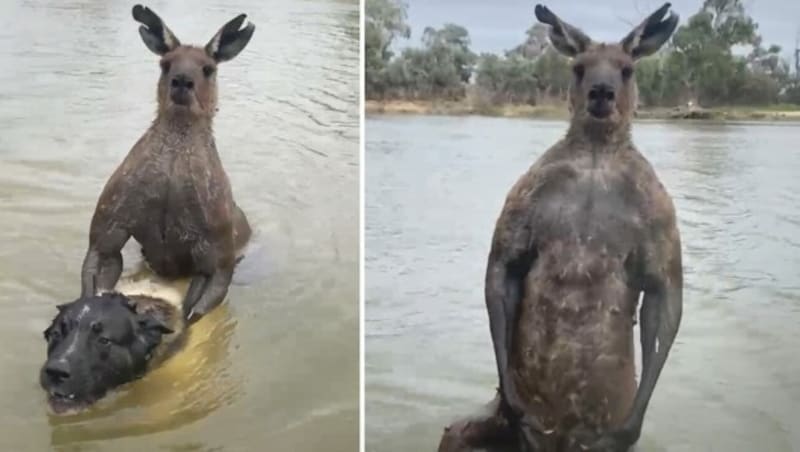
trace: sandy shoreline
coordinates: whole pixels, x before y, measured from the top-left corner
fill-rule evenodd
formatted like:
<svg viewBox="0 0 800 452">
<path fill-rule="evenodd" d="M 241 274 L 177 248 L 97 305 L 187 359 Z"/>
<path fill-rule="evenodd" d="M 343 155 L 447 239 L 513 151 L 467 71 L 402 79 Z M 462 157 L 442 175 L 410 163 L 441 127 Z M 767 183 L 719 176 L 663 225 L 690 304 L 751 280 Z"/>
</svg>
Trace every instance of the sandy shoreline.
<svg viewBox="0 0 800 452">
<path fill-rule="evenodd" d="M 568 119 L 568 111 L 564 106 L 550 105 L 537 106 L 508 104 L 496 106 L 478 107 L 466 101 L 410 101 L 400 100 L 384 101 L 366 100 L 365 105 L 365 113 L 369 115 L 392 114 L 423 115 L 450 115 L 454 116 L 469 115 L 517 118 L 533 118 Z M 779 120 L 800 121 L 800 107 L 796 110 L 789 110 L 752 107 L 725 107 L 709 109 L 663 108 L 645 109 L 637 111 L 637 118 L 644 119 L 700 120 L 728 120 L 732 121 L 751 120 L 759 120 L 774 121 Z"/>
</svg>

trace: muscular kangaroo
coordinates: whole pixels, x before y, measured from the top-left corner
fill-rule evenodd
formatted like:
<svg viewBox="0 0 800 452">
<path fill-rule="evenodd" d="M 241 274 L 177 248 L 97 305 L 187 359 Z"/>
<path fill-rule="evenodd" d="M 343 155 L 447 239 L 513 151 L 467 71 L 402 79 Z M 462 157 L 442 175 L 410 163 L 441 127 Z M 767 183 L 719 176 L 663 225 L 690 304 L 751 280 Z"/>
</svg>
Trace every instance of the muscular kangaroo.
<svg viewBox="0 0 800 452">
<path fill-rule="evenodd" d="M 631 142 L 631 122 L 637 96 L 633 62 L 658 50 L 674 31 L 679 20 L 666 3 L 618 43 L 595 43 L 578 29 L 561 20 L 545 6 L 536 5 L 537 20 L 550 26 L 549 38 L 557 50 L 573 59 L 570 93 L 571 122 L 566 136 L 545 152 L 510 190 L 496 225 L 486 270 L 485 295 L 499 379 L 499 396 L 479 415 L 458 421 L 446 429 L 438 450 L 451 452 L 486 448 L 499 450 L 620 452 L 630 450 L 639 438 L 648 404 L 679 328 L 682 311 L 682 278 L 681 246 L 673 202 L 649 163 Z M 640 298 L 642 365 L 641 383 L 636 384 L 633 329 Z"/>
<path fill-rule="evenodd" d="M 240 30 L 246 16 L 242 14 L 225 24 L 204 48 L 182 44 L 159 17 L 147 7 L 136 5 L 132 9 L 133 18 L 141 24 L 139 32 L 146 46 L 160 57 L 161 74 L 158 84 L 158 108 L 156 118 L 107 182 L 99 198 L 90 226 L 89 245 L 82 269 L 82 298 L 113 290 L 123 268 L 121 250 L 131 236 L 141 245 L 146 262 L 159 275 L 170 278 L 191 277 L 191 283 L 182 304 L 184 317 L 192 323 L 223 301 L 232 278 L 237 253 L 249 239 L 251 231 L 244 213 L 234 202 L 230 185 L 215 146 L 212 125 L 217 103 L 216 73 L 218 64 L 233 58 L 242 51 L 249 41 L 255 28 L 251 23 Z"/>
</svg>

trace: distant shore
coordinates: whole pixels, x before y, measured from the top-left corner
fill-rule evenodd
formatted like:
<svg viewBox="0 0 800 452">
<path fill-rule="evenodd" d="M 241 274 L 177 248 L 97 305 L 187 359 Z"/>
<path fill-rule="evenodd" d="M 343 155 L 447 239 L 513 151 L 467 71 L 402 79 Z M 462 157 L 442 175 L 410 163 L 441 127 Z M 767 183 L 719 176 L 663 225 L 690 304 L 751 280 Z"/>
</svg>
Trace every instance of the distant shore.
<svg viewBox="0 0 800 452">
<path fill-rule="evenodd" d="M 517 118 L 566 119 L 570 116 L 566 106 L 552 105 L 543 105 L 539 106 L 508 104 L 493 106 L 477 106 L 468 101 L 418 101 L 396 100 L 385 101 L 367 100 L 365 104 L 365 112 L 369 115 L 391 114 L 418 115 L 447 115 L 456 116 L 469 115 Z M 763 107 L 723 107 L 707 109 L 699 108 L 650 108 L 637 110 L 637 119 L 703 120 L 740 121 L 753 120 L 780 121 L 800 121 L 800 107 L 778 105 Z"/>
</svg>

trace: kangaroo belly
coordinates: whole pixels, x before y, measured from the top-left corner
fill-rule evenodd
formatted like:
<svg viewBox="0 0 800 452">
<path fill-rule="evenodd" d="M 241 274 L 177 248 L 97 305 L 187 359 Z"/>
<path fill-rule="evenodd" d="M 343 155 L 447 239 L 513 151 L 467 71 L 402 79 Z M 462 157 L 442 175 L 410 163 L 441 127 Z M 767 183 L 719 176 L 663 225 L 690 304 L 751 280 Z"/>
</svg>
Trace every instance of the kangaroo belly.
<svg viewBox="0 0 800 452">
<path fill-rule="evenodd" d="M 546 428 L 566 433 L 575 426 L 606 427 L 620 424 L 629 411 L 636 389 L 633 335 L 634 314 L 638 295 L 628 288 L 619 266 L 613 263 L 599 266 L 585 266 L 591 259 L 557 268 L 544 266 L 532 269 L 527 278 L 514 337 L 510 363 L 520 396 L 531 414 L 541 420 Z"/>
<path fill-rule="evenodd" d="M 198 267 L 193 249 L 203 249 L 203 245 L 198 239 L 180 235 L 178 231 L 170 231 L 169 235 L 166 231 L 154 231 L 154 234 L 141 237 L 135 237 L 142 246 L 142 253 L 147 263 L 153 271 L 159 275 L 169 278 L 187 277 L 196 272 Z"/>
<path fill-rule="evenodd" d="M 193 142 L 181 143 L 175 146 L 148 156 L 126 176 L 125 193 L 120 198 L 118 209 L 132 235 L 141 246 L 146 261 L 153 271 L 162 276 L 170 278 L 186 277 L 199 273 L 212 273 L 220 256 L 216 253 L 234 253 L 220 244 L 233 243 L 234 205 L 228 180 L 219 162 L 209 154 L 193 149 L 184 149 Z"/>
<path fill-rule="evenodd" d="M 211 248 L 211 229 L 208 224 L 206 212 L 207 206 L 203 206 L 200 199 L 193 195 L 192 191 L 184 188 L 182 193 L 173 188 L 166 190 L 162 198 L 153 200 L 148 210 L 148 215 L 143 216 L 133 236 L 142 246 L 142 252 L 148 264 L 157 274 L 170 278 L 184 277 L 208 269 L 203 267 L 205 261 Z"/>
</svg>

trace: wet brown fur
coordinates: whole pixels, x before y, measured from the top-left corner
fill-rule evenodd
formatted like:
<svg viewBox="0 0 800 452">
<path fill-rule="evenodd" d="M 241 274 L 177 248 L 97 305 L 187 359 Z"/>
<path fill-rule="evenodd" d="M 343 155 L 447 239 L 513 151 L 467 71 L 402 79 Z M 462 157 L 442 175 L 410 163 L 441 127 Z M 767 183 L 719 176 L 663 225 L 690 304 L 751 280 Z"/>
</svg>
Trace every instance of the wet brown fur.
<svg viewBox="0 0 800 452">
<path fill-rule="evenodd" d="M 500 396 L 488 405 L 485 413 L 458 421 L 445 429 L 439 452 L 469 451 L 473 449 L 551 451 L 628 451 L 639 437 L 645 409 L 680 322 L 682 279 L 681 248 L 673 202 L 648 161 L 631 143 L 630 126 L 636 102 L 636 79 L 618 75 L 634 63 L 629 41 L 618 44 L 596 44 L 587 39 L 575 50 L 575 35 L 555 45 L 574 58 L 575 74 L 570 93 L 572 119 L 566 136 L 546 151 L 510 190 L 496 225 L 487 267 L 486 296 L 500 379 Z M 602 81 L 615 91 L 614 104 L 609 117 L 598 119 L 587 111 L 588 91 Z M 644 293 L 642 309 L 643 384 L 637 387 L 633 329 L 640 293 Z"/>
<path fill-rule="evenodd" d="M 158 274 L 167 278 L 194 277 L 184 303 L 185 316 L 197 318 L 221 302 L 230 284 L 237 253 L 250 239 L 251 229 L 244 213 L 234 201 L 230 184 L 215 146 L 212 121 L 217 108 L 217 63 L 231 59 L 247 44 L 253 31 L 252 24 L 239 31 L 245 16 L 241 15 L 226 24 L 205 48 L 181 44 L 156 14 L 137 4 L 133 10 L 134 18 L 143 24 L 140 29 L 145 44 L 161 57 L 161 73 L 157 89 L 158 108 L 156 117 L 149 128 L 137 142 L 107 182 L 99 198 L 90 226 L 89 245 L 82 273 L 82 292 L 84 296 L 113 288 L 118 280 L 122 269 L 121 249 L 130 237 L 136 239 L 149 266 Z M 176 80 L 189 83 L 187 90 L 176 89 Z"/>
</svg>

